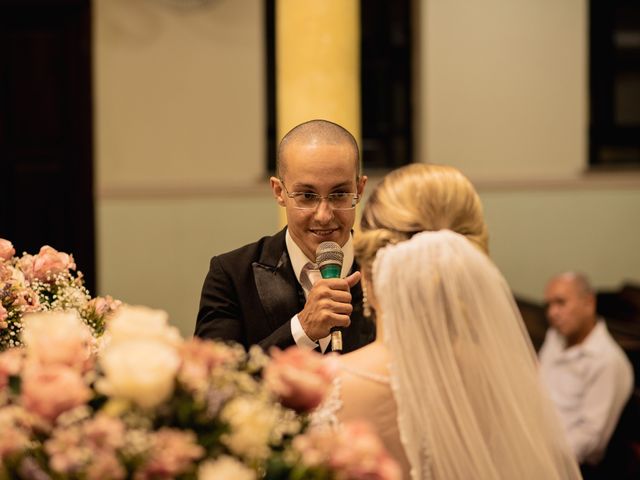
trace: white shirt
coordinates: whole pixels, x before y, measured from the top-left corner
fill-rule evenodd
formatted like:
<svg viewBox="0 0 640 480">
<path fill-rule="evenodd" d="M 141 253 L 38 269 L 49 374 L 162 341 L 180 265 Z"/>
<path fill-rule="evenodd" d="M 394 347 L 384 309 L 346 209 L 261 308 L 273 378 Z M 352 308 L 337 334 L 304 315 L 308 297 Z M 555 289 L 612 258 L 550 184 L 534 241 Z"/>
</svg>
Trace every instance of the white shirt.
<svg viewBox="0 0 640 480">
<path fill-rule="evenodd" d="M 313 349 L 320 345 L 322 351 L 325 352 L 330 340 L 330 335 L 320 339 L 316 342 L 309 338 L 301 325 L 297 314 L 291 318 L 291 332 L 295 342 L 298 346 Z M 295 276 L 299 283 L 301 282 L 300 276 L 303 268 L 308 262 L 315 263 L 315 259 L 309 259 L 295 242 L 287 228 L 286 235 L 286 246 L 291 261 Z M 354 252 L 352 235 L 342 248 L 344 255 L 341 273 L 341 278 L 346 277 L 352 268 L 354 260 Z M 309 276 L 313 283 L 321 277 L 319 272 L 312 272 Z M 305 298 L 308 298 L 309 290 L 302 283 Z"/>
<path fill-rule="evenodd" d="M 542 379 L 547 386 L 552 400 L 556 406 L 569 441 L 578 461 L 582 463 L 596 464 L 601 460 L 623 409 L 631 394 L 633 386 L 633 369 L 625 354 L 609 333 L 604 322 L 600 319 L 582 343 L 565 349 L 565 339 L 553 328 L 549 328 L 539 354 Z"/>
</svg>

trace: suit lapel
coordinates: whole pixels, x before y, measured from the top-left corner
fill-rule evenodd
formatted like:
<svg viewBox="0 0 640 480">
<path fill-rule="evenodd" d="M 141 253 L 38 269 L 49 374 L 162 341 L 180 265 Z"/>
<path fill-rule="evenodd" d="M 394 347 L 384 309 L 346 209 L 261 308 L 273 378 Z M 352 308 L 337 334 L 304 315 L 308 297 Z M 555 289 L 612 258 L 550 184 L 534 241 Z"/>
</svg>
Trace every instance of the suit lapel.
<svg viewBox="0 0 640 480">
<path fill-rule="evenodd" d="M 266 240 L 259 260 L 252 264 L 253 272 L 257 291 L 271 329 L 275 330 L 288 320 L 301 309 L 298 283 L 295 277 L 289 256 L 286 249 L 285 236 L 286 228 Z"/>
</svg>

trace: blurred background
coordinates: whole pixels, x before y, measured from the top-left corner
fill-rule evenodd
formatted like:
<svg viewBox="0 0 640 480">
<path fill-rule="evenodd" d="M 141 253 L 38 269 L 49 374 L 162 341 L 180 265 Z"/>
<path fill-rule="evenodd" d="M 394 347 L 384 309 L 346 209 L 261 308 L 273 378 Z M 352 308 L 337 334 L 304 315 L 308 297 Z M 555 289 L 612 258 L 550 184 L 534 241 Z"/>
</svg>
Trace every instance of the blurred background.
<svg viewBox="0 0 640 480">
<path fill-rule="evenodd" d="M 43 243 L 73 254 L 92 292 L 167 310 L 184 335 L 192 334 L 202 284 L 210 257 L 278 231 L 283 221 L 268 186 L 277 140 L 298 121 L 329 115 L 321 108 L 283 116 L 289 69 L 319 80 L 317 90 L 308 90 L 295 102 L 322 106 L 327 93 L 340 105 L 344 96 L 355 119 L 332 118 L 360 136 L 365 173 L 370 176 L 369 191 L 389 169 L 411 162 L 443 163 L 458 167 L 475 183 L 483 201 L 490 230 L 490 253 L 523 304 L 540 305 L 544 286 L 550 276 L 564 270 L 583 270 L 602 294 L 640 285 L 640 6 L 632 1 L 544 0 L 428 0 L 308 2 L 303 0 L 0 0 L 0 236 L 13 242 L 17 251 L 35 253 Z M 314 70 L 314 56 L 322 53 L 303 44 L 315 25 L 325 43 L 346 30 L 351 36 L 348 52 L 356 52 L 355 88 L 337 94 L 323 87 L 323 73 Z M 280 63 L 294 48 L 305 51 L 306 61 Z M 335 68 L 341 68 L 341 46 L 337 48 Z M 335 10 L 318 14 L 328 3 Z"/>
</svg>

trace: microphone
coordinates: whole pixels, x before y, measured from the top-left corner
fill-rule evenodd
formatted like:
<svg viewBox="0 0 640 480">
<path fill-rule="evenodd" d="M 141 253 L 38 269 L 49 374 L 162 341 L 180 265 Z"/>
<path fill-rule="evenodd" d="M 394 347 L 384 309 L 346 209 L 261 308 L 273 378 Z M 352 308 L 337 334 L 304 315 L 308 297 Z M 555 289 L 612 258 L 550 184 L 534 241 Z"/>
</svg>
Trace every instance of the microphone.
<svg viewBox="0 0 640 480">
<path fill-rule="evenodd" d="M 321 275 L 323 279 L 340 278 L 344 254 L 340 246 L 335 242 L 328 241 L 320 243 L 316 250 L 316 261 Z M 332 351 L 339 352 L 343 351 L 342 340 L 342 332 L 336 326 L 331 329 L 331 343 Z"/>
</svg>

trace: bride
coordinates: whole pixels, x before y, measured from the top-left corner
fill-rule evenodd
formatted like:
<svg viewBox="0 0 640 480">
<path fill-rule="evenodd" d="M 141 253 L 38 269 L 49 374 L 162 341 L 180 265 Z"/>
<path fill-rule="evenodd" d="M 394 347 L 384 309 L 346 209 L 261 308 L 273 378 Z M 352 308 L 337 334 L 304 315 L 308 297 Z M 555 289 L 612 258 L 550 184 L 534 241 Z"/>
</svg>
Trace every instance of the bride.
<svg viewBox="0 0 640 480">
<path fill-rule="evenodd" d="M 374 191 L 363 212 L 362 230 L 356 243 L 356 253 L 363 271 L 363 285 L 376 318 L 378 336 L 372 344 L 338 358 L 339 374 L 329 398 L 315 416 L 315 421 L 338 425 L 344 421 L 364 417 L 374 424 L 387 449 L 401 464 L 405 479 L 580 479 L 579 469 L 566 443 L 551 406 L 539 382 L 535 355 L 506 281 L 487 255 L 487 231 L 479 198 L 469 181 L 456 168 L 416 163 L 390 173 Z"/>
</svg>

